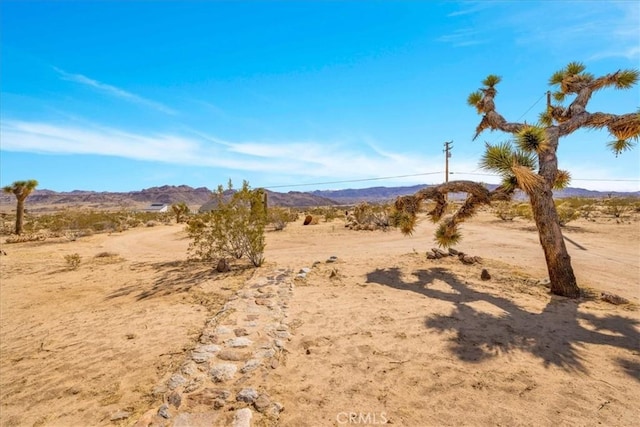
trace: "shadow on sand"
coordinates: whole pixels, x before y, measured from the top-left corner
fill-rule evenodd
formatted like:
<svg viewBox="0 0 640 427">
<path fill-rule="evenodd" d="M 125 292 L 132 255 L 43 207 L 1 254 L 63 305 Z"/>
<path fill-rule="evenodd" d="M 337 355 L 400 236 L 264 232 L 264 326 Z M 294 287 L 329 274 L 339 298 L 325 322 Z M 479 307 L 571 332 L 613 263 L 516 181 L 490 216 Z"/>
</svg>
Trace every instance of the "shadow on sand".
<svg viewBox="0 0 640 427">
<path fill-rule="evenodd" d="M 243 265 L 234 265 L 232 271 L 225 273 L 216 273 L 215 266 L 209 262 L 175 261 L 170 262 L 148 263 L 140 263 L 136 268 L 151 270 L 154 277 L 151 282 L 151 286 L 137 283 L 135 284 L 124 286 L 107 296 L 107 300 L 132 294 L 136 294 L 136 300 L 139 301 L 155 297 L 166 296 L 178 293 L 187 292 L 194 286 L 208 280 L 221 280 L 230 276 L 242 274 L 250 267 Z"/>
<path fill-rule="evenodd" d="M 617 315 L 609 315 L 602 317 L 579 311 L 580 302 L 552 295 L 541 313 L 528 312 L 507 298 L 477 291 L 471 288 L 446 269 L 437 267 L 430 269 L 421 269 L 411 273 L 417 280 L 410 282 L 403 281 L 402 271 L 398 268 L 377 269 L 367 274 L 367 282 L 380 284 L 404 291 L 412 291 L 428 297 L 453 303 L 452 314 L 428 316 L 425 321 L 426 328 L 442 331 L 457 331 L 456 339 L 450 343 L 451 350 L 459 359 L 469 362 L 478 362 L 515 349 L 528 352 L 544 361 L 544 365 L 555 365 L 566 369 L 586 372 L 579 350 L 581 344 L 607 345 L 638 353 L 640 342 L 640 335 L 635 328 L 640 323 L 633 319 Z M 618 358 L 617 362 L 627 374 L 640 381 L 640 364 L 636 361 Z M 496 315 L 477 310 L 470 305 L 478 302 L 487 303 L 502 310 L 502 314 Z M 429 287 L 437 279 L 451 286 L 451 293 Z"/>
</svg>

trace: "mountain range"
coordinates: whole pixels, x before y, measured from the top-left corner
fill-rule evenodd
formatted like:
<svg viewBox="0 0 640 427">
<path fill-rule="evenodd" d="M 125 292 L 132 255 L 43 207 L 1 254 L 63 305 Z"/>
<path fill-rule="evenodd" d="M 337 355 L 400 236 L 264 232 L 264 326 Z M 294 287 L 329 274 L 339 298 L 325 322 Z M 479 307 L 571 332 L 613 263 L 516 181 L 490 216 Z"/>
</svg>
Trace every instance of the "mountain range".
<svg viewBox="0 0 640 427">
<path fill-rule="evenodd" d="M 195 209 L 211 201 L 213 191 L 205 187 L 193 188 L 186 185 L 172 186 L 166 185 L 130 192 L 101 192 L 77 190 L 69 192 L 58 192 L 50 190 L 35 190 L 27 200 L 27 206 L 41 206 L 46 205 L 52 208 L 63 206 L 79 206 L 95 208 L 141 208 L 153 203 L 162 203 L 169 204 L 183 202 Z M 413 194 L 428 185 L 415 185 L 413 186 L 387 187 L 373 187 L 361 189 L 321 190 L 306 192 L 292 191 L 285 193 L 266 190 L 270 206 L 301 207 L 340 205 L 352 205 L 360 202 L 379 203 L 392 201 L 399 196 Z M 568 188 L 555 193 L 556 198 L 575 197 L 601 198 L 614 197 L 640 197 L 640 191 L 632 192 L 604 192 L 575 188 Z M 12 194 L 0 193 L 0 205 L 6 208 L 15 204 L 15 198 Z M 523 194 L 516 194 L 516 198 L 524 198 Z M 490 189 L 496 188 L 490 185 Z"/>
</svg>

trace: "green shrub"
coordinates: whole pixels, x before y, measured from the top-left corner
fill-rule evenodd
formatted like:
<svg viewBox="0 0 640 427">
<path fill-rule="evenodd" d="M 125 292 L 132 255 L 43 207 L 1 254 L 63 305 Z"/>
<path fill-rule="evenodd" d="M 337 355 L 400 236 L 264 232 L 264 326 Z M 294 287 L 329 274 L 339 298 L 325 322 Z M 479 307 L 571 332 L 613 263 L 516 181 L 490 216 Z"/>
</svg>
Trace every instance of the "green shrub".
<svg viewBox="0 0 640 427">
<path fill-rule="evenodd" d="M 215 196 L 217 204 L 211 212 L 199 215 L 188 221 L 187 232 L 191 240 L 188 251 L 191 258 L 216 261 L 229 256 L 240 259 L 245 255 L 255 267 L 259 267 L 265 261 L 263 256 L 265 244 L 264 231 L 267 221 L 267 217 L 263 203 L 263 194 L 259 191 L 250 189 L 248 182 L 244 181 L 242 189 L 232 192 L 231 182 L 226 192 L 220 185 Z"/>
<path fill-rule="evenodd" d="M 296 221 L 299 217 L 298 213 L 287 208 L 277 207 L 272 207 L 268 209 L 268 217 L 267 222 L 273 225 L 276 231 L 281 231 L 286 227 L 288 223 Z"/>
</svg>

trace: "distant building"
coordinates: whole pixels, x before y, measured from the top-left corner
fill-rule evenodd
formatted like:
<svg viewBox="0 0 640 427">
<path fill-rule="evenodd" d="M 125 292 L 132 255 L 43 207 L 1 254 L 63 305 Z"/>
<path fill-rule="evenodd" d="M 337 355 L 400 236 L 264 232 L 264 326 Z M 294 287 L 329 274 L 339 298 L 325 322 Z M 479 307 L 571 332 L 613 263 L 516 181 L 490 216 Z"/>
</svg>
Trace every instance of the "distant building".
<svg viewBox="0 0 640 427">
<path fill-rule="evenodd" d="M 164 203 L 152 203 L 146 208 L 142 209 L 142 211 L 147 212 L 161 213 L 168 212 L 169 208 L 169 205 Z"/>
</svg>

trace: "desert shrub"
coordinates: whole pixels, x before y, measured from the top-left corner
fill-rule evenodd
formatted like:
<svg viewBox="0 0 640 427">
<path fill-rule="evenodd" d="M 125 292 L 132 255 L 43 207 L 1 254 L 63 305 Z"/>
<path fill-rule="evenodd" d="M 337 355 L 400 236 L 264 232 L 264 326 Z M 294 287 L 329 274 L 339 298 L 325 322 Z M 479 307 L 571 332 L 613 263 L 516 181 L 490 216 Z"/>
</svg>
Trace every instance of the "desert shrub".
<svg viewBox="0 0 640 427">
<path fill-rule="evenodd" d="M 517 216 L 525 219 L 531 221 L 533 220 L 533 214 L 531 206 L 529 203 L 521 203 L 517 205 L 516 204 L 515 209 Z"/>
<path fill-rule="evenodd" d="M 385 230 L 392 225 L 391 212 L 391 207 L 388 205 L 371 205 L 365 202 L 363 202 L 354 207 L 353 211 L 347 215 L 346 222 L 346 227 L 355 230 L 371 230 L 380 229 Z"/>
<path fill-rule="evenodd" d="M 64 257 L 68 267 L 74 270 L 78 268 L 81 262 L 81 258 L 79 254 L 77 253 L 72 253 L 74 254 L 69 254 Z"/>
<path fill-rule="evenodd" d="M 497 217 L 503 221 L 511 221 L 518 216 L 518 212 L 515 206 L 509 201 L 503 201 L 492 204 L 493 208 L 493 211 Z"/>
<path fill-rule="evenodd" d="M 611 198 L 605 201 L 605 208 L 604 212 L 609 215 L 613 216 L 615 218 L 619 218 L 625 213 L 631 210 L 632 206 L 632 202 L 628 199 L 622 198 Z"/>
<path fill-rule="evenodd" d="M 199 215 L 189 220 L 186 230 L 191 241 L 188 251 L 191 258 L 216 261 L 227 256 L 238 258 L 245 256 L 258 268 L 264 261 L 263 255 L 265 244 L 264 231 L 267 219 L 263 204 L 263 196 L 259 191 L 251 190 L 246 180 L 241 189 L 230 194 L 228 190 L 232 190 L 231 182 L 226 192 L 220 185 L 214 197 L 218 200 L 216 206 L 211 212 Z"/>
<path fill-rule="evenodd" d="M 315 218 L 323 217 L 325 222 L 330 222 L 344 214 L 343 210 L 332 206 L 324 206 L 322 207 L 316 207 L 309 210 L 308 214 Z"/>
<path fill-rule="evenodd" d="M 286 227 L 288 223 L 296 221 L 299 217 L 298 213 L 287 208 L 277 207 L 272 207 L 268 209 L 268 215 L 267 222 L 273 225 L 276 231 L 281 231 Z"/>
<path fill-rule="evenodd" d="M 570 204 L 561 203 L 557 205 L 557 211 L 559 219 L 560 226 L 563 226 L 576 219 L 580 216 L 580 212 L 576 209 L 571 206 Z"/>
</svg>

